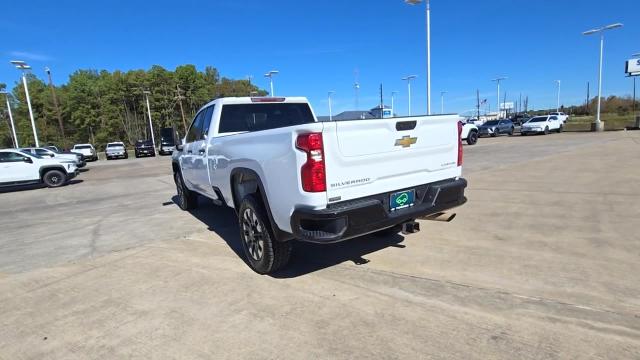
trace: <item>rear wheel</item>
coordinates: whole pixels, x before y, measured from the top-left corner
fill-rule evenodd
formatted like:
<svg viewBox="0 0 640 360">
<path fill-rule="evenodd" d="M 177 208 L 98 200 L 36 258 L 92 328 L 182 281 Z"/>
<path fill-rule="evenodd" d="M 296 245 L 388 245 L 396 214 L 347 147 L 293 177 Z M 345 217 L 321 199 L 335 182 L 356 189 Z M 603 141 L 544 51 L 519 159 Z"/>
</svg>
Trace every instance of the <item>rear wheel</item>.
<svg viewBox="0 0 640 360">
<path fill-rule="evenodd" d="M 508 135 L 511 136 L 514 134 L 514 127 L 512 127 L 509 132 Z"/>
<path fill-rule="evenodd" d="M 560 126 L 557 131 L 558 133 L 562 133 L 563 131 L 563 125 L 560 125 Z"/>
<path fill-rule="evenodd" d="M 549 126 L 545 127 L 544 131 L 544 135 L 548 135 L 549 133 L 549 127 L 547 127 Z"/>
<path fill-rule="evenodd" d="M 186 187 L 184 183 L 180 172 L 176 172 L 174 175 L 174 179 L 176 186 L 178 198 L 178 204 L 181 209 L 186 211 L 197 208 L 198 202 L 197 194 Z"/>
<path fill-rule="evenodd" d="M 477 143 L 478 139 L 478 132 L 476 131 L 472 131 L 468 134 L 467 141 L 468 145 L 473 145 Z"/>
<path fill-rule="evenodd" d="M 53 188 L 61 186 L 65 184 L 67 179 L 66 174 L 59 170 L 49 170 L 44 174 L 42 179 L 46 186 Z"/>
<path fill-rule="evenodd" d="M 239 213 L 240 235 L 244 252 L 250 267 L 256 272 L 260 274 L 270 274 L 284 267 L 289 261 L 291 254 L 292 246 L 290 242 L 281 242 L 276 240 L 273 234 L 270 224 L 268 215 L 262 204 L 252 195 L 248 195 L 242 200 Z"/>
</svg>

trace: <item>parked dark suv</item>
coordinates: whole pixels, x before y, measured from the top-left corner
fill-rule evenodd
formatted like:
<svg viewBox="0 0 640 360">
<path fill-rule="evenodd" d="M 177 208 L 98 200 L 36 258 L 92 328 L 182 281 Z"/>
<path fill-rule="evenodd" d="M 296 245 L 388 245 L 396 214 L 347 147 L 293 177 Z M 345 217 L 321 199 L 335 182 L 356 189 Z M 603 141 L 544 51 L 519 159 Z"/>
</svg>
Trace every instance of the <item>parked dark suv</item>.
<svg viewBox="0 0 640 360">
<path fill-rule="evenodd" d="M 151 156 L 155 157 L 155 151 L 152 140 L 138 140 L 135 145 L 135 154 L 136 158 L 138 158 L 142 156 Z"/>
<path fill-rule="evenodd" d="M 486 122 L 479 127 L 479 132 L 480 136 L 485 135 L 489 135 L 493 137 L 503 134 L 513 135 L 514 129 L 514 125 L 512 121 L 508 119 L 502 120 L 491 120 Z"/>
</svg>

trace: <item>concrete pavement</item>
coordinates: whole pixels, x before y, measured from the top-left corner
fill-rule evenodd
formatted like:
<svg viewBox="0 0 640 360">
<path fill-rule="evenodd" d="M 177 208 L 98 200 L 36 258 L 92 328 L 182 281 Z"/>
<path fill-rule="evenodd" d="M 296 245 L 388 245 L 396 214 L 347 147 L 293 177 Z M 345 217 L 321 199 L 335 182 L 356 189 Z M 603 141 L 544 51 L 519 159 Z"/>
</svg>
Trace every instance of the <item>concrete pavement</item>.
<svg viewBox="0 0 640 360">
<path fill-rule="evenodd" d="M 352 358 L 356 357 L 457 359 L 518 358 L 640 358 L 640 245 L 637 228 L 640 211 L 640 134 L 635 132 L 482 138 L 477 146 L 465 147 L 465 177 L 469 180 L 468 201 L 453 223 L 422 222 L 422 232 L 414 236 L 366 237 L 334 245 L 296 244 L 292 266 L 273 277 L 255 275 L 242 261 L 234 212 L 205 203 L 194 214 L 182 212 L 170 202 L 174 192 L 167 158 L 115 161 L 94 166 L 80 176 L 80 182 L 61 189 L 40 189 L 0 194 L 0 331 L 0 359 L 174 358 Z"/>
</svg>

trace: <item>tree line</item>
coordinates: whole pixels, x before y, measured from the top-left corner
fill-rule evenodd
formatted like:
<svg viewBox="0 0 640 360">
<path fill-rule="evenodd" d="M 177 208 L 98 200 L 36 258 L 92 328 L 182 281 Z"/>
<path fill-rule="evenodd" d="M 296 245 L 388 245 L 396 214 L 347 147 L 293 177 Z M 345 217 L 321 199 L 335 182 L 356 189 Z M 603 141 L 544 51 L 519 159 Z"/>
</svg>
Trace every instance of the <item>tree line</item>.
<svg viewBox="0 0 640 360">
<path fill-rule="evenodd" d="M 40 143 L 57 145 L 67 149 L 75 143 L 90 142 L 101 148 L 109 141 L 122 141 L 132 145 L 138 140 L 151 138 L 144 91 L 148 91 L 154 132 L 158 133 L 161 127 L 173 127 L 182 135 L 186 132 L 186 128 L 199 108 L 215 98 L 232 96 L 267 95 L 265 91 L 258 88 L 246 80 L 237 80 L 221 77 L 216 68 L 209 66 L 199 72 L 194 65 L 182 65 L 171 71 L 156 65 L 147 70 L 113 71 L 99 70 L 79 70 L 73 73 L 66 84 L 55 86 L 40 79 L 31 73 L 27 74 L 28 87 Z M 24 89 L 21 81 L 16 81 L 12 89 L 6 89 L 6 85 L 0 83 L 0 90 L 9 91 L 9 99 L 20 147 L 35 144 Z M 0 126 L 0 147 L 13 147 L 13 142 L 5 99 L 1 99 L 0 112 L 2 119 Z"/>
</svg>

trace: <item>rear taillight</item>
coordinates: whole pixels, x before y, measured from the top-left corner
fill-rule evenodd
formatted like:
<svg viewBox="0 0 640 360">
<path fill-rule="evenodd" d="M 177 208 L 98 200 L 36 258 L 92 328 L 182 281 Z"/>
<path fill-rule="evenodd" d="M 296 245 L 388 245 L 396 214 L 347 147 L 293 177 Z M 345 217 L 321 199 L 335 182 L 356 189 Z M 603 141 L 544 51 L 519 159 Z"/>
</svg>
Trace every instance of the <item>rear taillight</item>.
<svg viewBox="0 0 640 360">
<path fill-rule="evenodd" d="M 463 148 L 462 141 L 461 137 L 463 129 L 463 125 L 462 122 L 458 122 L 458 151 L 457 166 L 462 166 L 463 162 Z"/>
<path fill-rule="evenodd" d="M 301 180 L 303 190 L 307 192 L 326 192 L 326 178 L 323 145 L 322 133 L 309 133 L 299 135 L 296 140 L 296 147 L 301 150 L 305 151 L 307 155 L 307 161 L 301 168 Z"/>
</svg>

